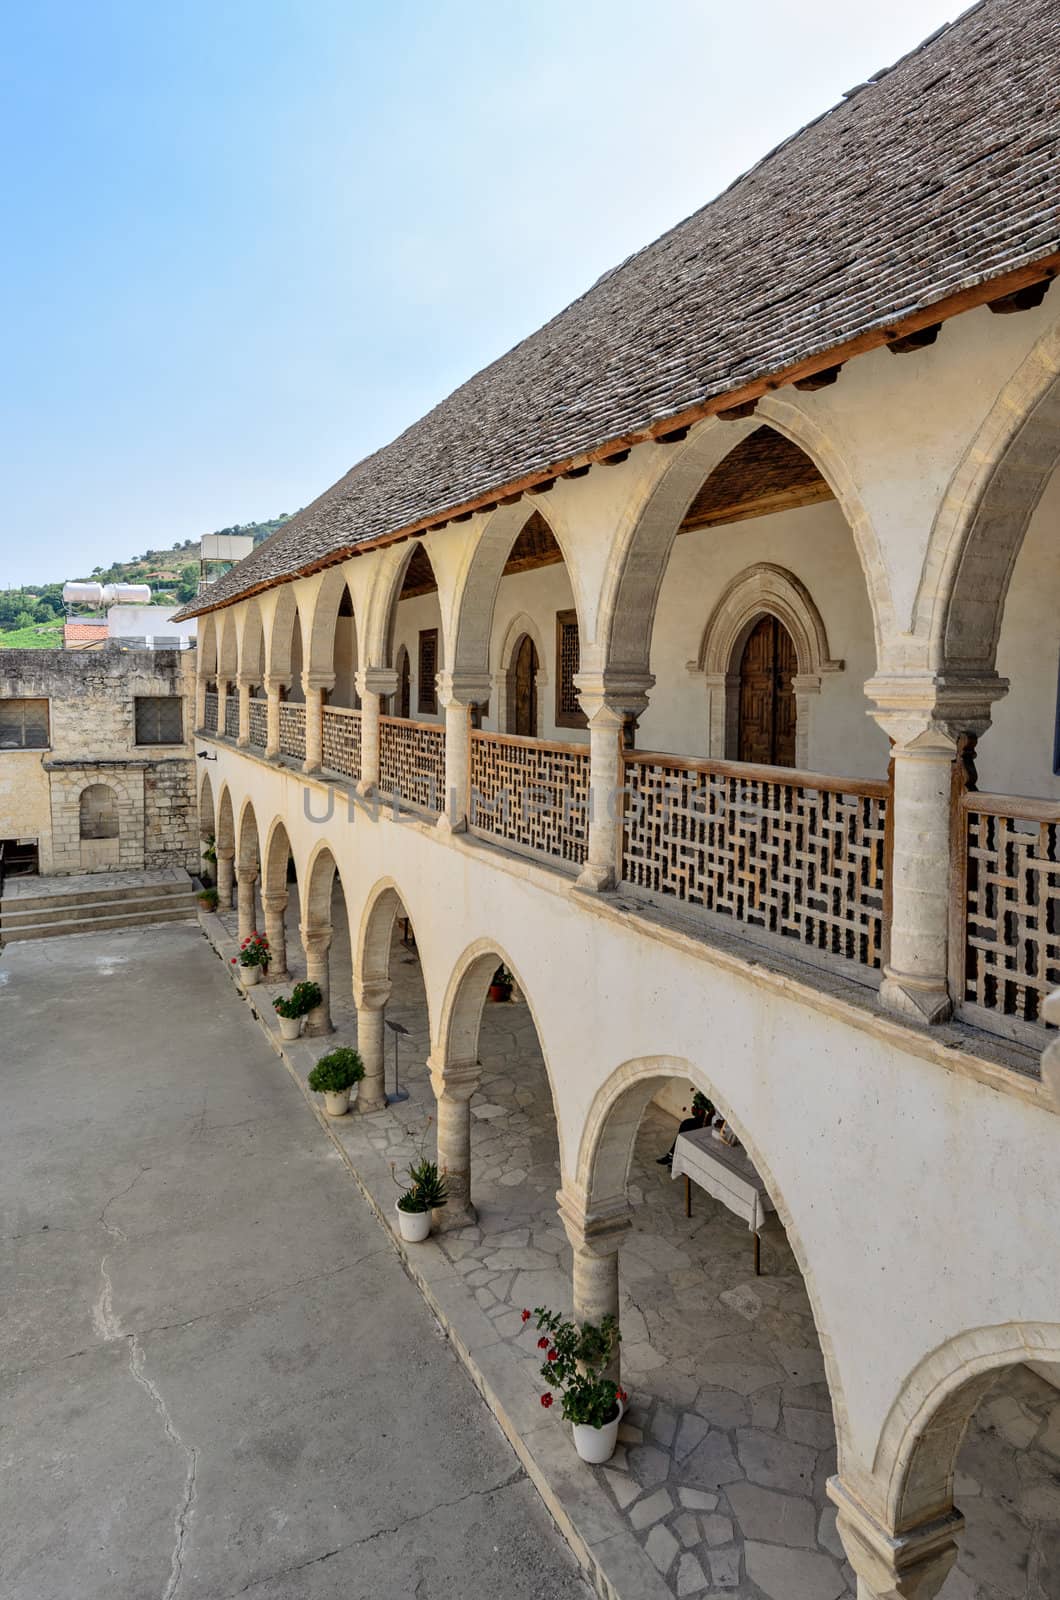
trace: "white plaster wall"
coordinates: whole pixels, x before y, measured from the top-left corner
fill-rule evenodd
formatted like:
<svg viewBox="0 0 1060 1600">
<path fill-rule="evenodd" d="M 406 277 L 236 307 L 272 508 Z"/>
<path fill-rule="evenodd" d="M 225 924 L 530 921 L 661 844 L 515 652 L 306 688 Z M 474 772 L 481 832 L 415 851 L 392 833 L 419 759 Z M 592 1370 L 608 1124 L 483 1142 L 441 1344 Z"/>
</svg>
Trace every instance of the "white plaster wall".
<svg viewBox="0 0 1060 1600">
<path fill-rule="evenodd" d="M 490 670 L 495 675 L 501 670 L 501 657 L 513 620 L 524 613 L 535 621 L 541 654 L 538 693 L 540 738 L 583 745 L 589 740 L 586 728 L 557 727 L 555 720 L 556 686 L 556 613 L 576 609 L 569 574 L 563 562 L 523 573 L 512 574 L 501 579 L 496 600 L 490 648 Z M 483 726 L 495 731 L 500 727 L 499 695 L 495 693 L 491 700 L 490 715 Z"/>
<path fill-rule="evenodd" d="M 653 637 L 651 667 L 656 679 L 648 710 L 639 721 L 638 746 L 697 758 L 708 754 L 707 696 L 702 675 L 687 670 L 697 660 L 706 624 L 726 586 L 749 566 L 766 561 L 787 568 L 802 582 L 823 617 L 832 657 L 846 662 L 843 672 L 825 674 L 811 710 L 810 770 L 840 775 L 873 778 L 886 776 L 888 744 L 880 728 L 867 717 L 864 684 L 875 670 L 875 642 L 865 582 L 849 530 L 838 504 L 830 502 L 680 535 L 675 541 L 660 594 Z"/>
<path fill-rule="evenodd" d="M 979 787 L 988 792 L 1060 799 L 1060 776 L 1053 774 L 1053 757 L 1058 711 L 1058 678 L 1060 674 L 1060 470 L 1054 474 L 1034 514 L 1015 565 L 1004 612 L 997 659 L 997 671 L 1011 682 L 1008 694 L 994 706 L 991 727 L 981 740 L 978 752 Z"/>
<path fill-rule="evenodd" d="M 419 632 L 433 627 L 439 629 L 438 650 L 438 671 L 445 669 L 444 648 L 438 591 L 399 602 L 396 611 L 392 661 L 396 666 L 401 646 L 405 646 L 409 654 L 411 682 L 410 711 L 413 720 L 431 723 L 444 722 L 444 710 L 439 703 L 438 714 L 432 715 L 418 710 L 419 674 Z"/>
<path fill-rule="evenodd" d="M 415 926 L 435 1035 L 446 990 L 463 950 L 486 938 L 511 965 L 536 1019 L 556 1107 L 563 1173 L 574 1175 L 582 1132 L 595 1097 L 623 1063 L 646 1059 L 651 1070 L 700 1083 L 737 1127 L 773 1193 L 807 1278 L 833 1386 L 844 1472 L 869 1473 L 883 1423 L 908 1378 L 929 1353 L 966 1330 L 1015 1321 L 1060 1323 L 1060 1283 L 1055 1270 L 1055 1220 L 1060 1211 L 1057 1117 L 1041 1105 L 946 1068 L 898 1024 L 855 1020 L 816 992 L 679 938 L 646 933 L 624 919 L 601 916 L 556 875 L 410 821 L 347 819 L 339 796 L 331 823 L 308 821 L 303 796 L 320 817 L 328 789 L 217 746 L 216 788 L 229 781 L 236 812 L 249 794 L 264 837 L 276 816 L 286 824 L 301 878 L 313 849 L 326 841 L 338 862 L 354 941 L 377 884 L 393 879 Z"/>
</svg>

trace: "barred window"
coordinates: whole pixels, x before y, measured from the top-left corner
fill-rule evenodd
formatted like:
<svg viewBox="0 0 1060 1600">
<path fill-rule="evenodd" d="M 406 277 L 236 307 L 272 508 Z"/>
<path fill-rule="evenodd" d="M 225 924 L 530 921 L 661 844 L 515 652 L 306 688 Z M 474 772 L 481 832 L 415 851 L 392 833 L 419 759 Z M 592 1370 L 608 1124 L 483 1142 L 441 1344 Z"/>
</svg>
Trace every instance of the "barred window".
<svg viewBox="0 0 1060 1600">
<path fill-rule="evenodd" d="M 558 727 L 581 728 L 587 726 L 587 719 L 581 707 L 577 691 L 573 681 L 580 665 L 580 649 L 578 623 L 576 610 L 557 612 L 557 653 L 555 722 Z"/>
<path fill-rule="evenodd" d="M 152 696 L 135 698 L 136 743 L 140 745 L 155 744 L 183 744 L 182 703 L 180 696 Z"/>
<path fill-rule="evenodd" d="M 419 669 L 417 689 L 417 708 L 420 713 L 437 714 L 436 676 L 438 668 L 438 629 L 420 630 L 419 637 Z"/>
<path fill-rule="evenodd" d="M 12 699 L 0 698 L 0 749 L 34 749 L 47 748 L 50 742 L 49 719 L 49 702 L 46 698 L 34 699 Z"/>
</svg>

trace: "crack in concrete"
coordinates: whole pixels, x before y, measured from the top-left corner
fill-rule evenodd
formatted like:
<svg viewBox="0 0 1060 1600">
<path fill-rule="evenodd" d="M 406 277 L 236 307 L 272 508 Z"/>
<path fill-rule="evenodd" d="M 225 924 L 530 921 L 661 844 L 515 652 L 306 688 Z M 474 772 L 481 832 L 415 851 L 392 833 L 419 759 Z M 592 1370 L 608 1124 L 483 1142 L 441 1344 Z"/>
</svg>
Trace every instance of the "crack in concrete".
<svg viewBox="0 0 1060 1600">
<path fill-rule="evenodd" d="M 405 1530 L 438 1512 L 456 1508 L 470 1500 L 500 1492 L 526 1477 L 522 1466 L 517 1466 L 510 1474 L 497 1483 L 469 1491 L 453 1500 L 438 1502 L 433 1506 L 392 1526 L 383 1527 L 369 1534 L 291 1566 L 254 1578 L 237 1590 L 230 1592 L 223 1600 L 232 1600 L 263 1584 L 272 1583 L 327 1561 L 337 1555 Z"/>
<path fill-rule="evenodd" d="M 198 1455 L 197 1449 L 185 1443 L 174 1425 L 166 1404 L 157 1386 L 145 1371 L 145 1357 L 139 1334 L 125 1334 L 113 1305 L 113 1285 L 107 1266 L 110 1252 L 106 1252 L 100 1262 L 101 1288 L 91 1313 L 98 1337 L 106 1344 L 124 1340 L 128 1346 L 128 1369 L 133 1379 L 148 1396 L 162 1422 L 166 1435 L 186 1457 L 184 1493 L 174 1518 L 175 1541 L 170 1561 L 170 1571 L 161 1600 L 172 1600 L 182 1579 L 185 1547 L 194 1506 Z M 99 1223 L 118 1242 L 128 1242 L 128 1236 L 124 1231 L 106 1220 L 106 1212 L 115 1201 L 128 1194 L 150 1167 L 144 1167 L 130 1184 L 105 1203 L 99 1216 Z"/>
</svg>

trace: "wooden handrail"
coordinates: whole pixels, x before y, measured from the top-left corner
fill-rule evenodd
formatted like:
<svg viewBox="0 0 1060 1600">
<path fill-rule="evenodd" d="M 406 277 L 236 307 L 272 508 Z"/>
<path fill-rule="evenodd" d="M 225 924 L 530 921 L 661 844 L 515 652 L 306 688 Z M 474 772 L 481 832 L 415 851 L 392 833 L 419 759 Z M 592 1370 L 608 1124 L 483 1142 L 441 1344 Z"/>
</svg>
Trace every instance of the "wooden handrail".
<svg viewBox="0 0 1060 1600">
<path fill-rule="evenodd" d="M 360 717 L 362 713 L 361 709 L 335 705 L 328 703 L 323 706 L 324 714 L 333 713 L 348 717 Z"/>
<path fill-rule="evenodd" d="M 973 791 L 965 791 L 959 800 L 963 812 L 976 811 L 986 814 L 1042 823 L 1060 823 L 1060 801 L 1032 797 L 1003 795 Z"/>
<path fill-rule="evenodd" d="M 623 762 L 628 765 L 639 763 L 670 766 L 679 770 L 803 788 L 885 799 L 891 794 L 888 779 L 874 780 L 839 777 L 789 768 L 713 759 L 687 758 L 666 753 L 639 750 L 623 751 Z"/>
<path fill-rule="evenodd" d="M 542 751 L 543 752 L 588 757 L 590 753 L 590 746 L 559 741 L 544 741 L 531 736 L 521 736 L 497 733 L 473 728 L 471 732 L 471 740 L 488 741 L 503 745 Z"/>
</svg>

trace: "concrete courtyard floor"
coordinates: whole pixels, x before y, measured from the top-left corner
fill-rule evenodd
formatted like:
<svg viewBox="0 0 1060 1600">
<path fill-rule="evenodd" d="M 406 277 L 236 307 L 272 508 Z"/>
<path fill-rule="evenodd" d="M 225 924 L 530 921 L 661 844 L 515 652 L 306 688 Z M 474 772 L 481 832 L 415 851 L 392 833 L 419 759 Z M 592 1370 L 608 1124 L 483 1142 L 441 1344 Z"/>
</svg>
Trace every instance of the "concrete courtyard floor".
<svg viewBox="0 0 1060 1600">
<path fill-rule="evenodd" d="M 0 1328 L 0 1591 L 7 1600 L 386 1600 L 511 1597 L 515 1600 L 584 1600 L 588 1588 L 533 1487 L 368 1207 L 195 924 L 8 946 L 0 959 L 0 1204 L 4 1316 Z"/>
<path fill-rule="evenodd" d="M 643 1572 L 621 1565 L 630 1596 L 659 1592 L 740 1600 L 851 1600 L 857 1587 L 838 1540 L 824 1482 L 835 1469 L 834 1428 L 820 1347 L 805 1288 L 782 1228 L 774 1217 L 762 1239 L 763 1276 L 755 1278 L 747 1226 L 703 1193 L 694 1190 L 693 1218 L 684 1216 L 683 1187 L 655 1162 L 673 1138 L 674 1119 L 653 1108 L 642 1123 L 633 1169 L 634 1225 L 621 1253 L 623 1376 L 633 1396 L 618 1452 L 608 1469 L 573 1468 L 595 1480 L 605 1499 L 581 1510 L 590 1529 L 603 1512 L 641 1551 Z M 500 1357 L 524 1375 L 524 1391 L 538 1390 L 536 1332 L 520 1320 L 523 1305 L 570 1309 L 570 1250 L 556 1213 L 559 1155 L 548 1082 L 528 1006 L 518 1003 L 486 1006 L 480 1040 L 483 1083 L 473 1102 L 472 1187 L 480 1225 L 434 1239 L 414 1253 L 430 1294 L 454 1308 L 453 1325 L 482 1331 L 471 1363 L 497 1371 Z M 977 1415 L 962 1450 L 958 1501 L 968 1521 L 958 1566 L 946 1581 L 940 1600 L 1060 1600 L 1060 1393 L 1024 1367 L 1004 1375 Z M 351 1163 L 385 1215 L 395 1193 L 388 1176 L 433 1143 L 433 1095 L 425 1065 L 429 1044 L 425 999 L 415 950 L 394 939 L 388 1016 L 409 1030 L 401 1042 L 401 1078 L 410 1098 L 371 1118 L 350 1117 L 333 1128 Z M 333 910 L 333 1009 L 338 1039 L 355 1041 L 355 1013 L 349 999 L 349 939 L 339 895 Z M 558 1501 L 572 1494 L 565 1464 L 554 1459 L 562 1425 L 527 1412 L 522 1430 L 541 1455 L 546 1442 Z M 294 886 L 288 933 L 289 965 L 301 976 Z M 307 1059 L 335 1041 L 300 1045 Z"/>
</svg>

